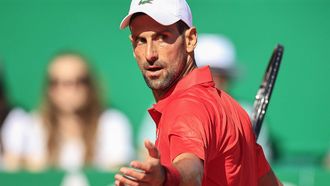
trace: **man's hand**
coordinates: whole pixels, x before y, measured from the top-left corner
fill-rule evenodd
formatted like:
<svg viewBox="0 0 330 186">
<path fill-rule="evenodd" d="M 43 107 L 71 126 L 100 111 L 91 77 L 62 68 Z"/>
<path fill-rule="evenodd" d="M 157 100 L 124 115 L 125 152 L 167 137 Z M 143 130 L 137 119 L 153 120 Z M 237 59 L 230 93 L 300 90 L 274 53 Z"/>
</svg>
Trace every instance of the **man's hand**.
<svg viewBox="0 0 330 186">
<path fill-rule="evenodd" d="M 144 143 L 146 148 L 147 148 L 149 156 L 145 162 L 133 161 L 129 165 L 133 168 L 124 167 L 120 169 L 120 174 L 116 174 L 115 177 L 115 185 L 118 186 L 161 186 L 163 183 L 165 179 L 165 171 L 161 164 L 160 163 L 160 155 L 158 150 L 153 143 L 152 143 L 148 140 L 147 139 Z"/>
</svg>

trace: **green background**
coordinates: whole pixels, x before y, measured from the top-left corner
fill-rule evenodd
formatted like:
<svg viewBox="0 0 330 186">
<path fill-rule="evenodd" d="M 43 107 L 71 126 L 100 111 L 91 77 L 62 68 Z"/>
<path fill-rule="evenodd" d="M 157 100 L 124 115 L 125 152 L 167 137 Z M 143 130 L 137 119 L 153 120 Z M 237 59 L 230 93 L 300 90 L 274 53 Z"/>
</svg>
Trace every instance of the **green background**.
<svg viewBox="0 0 330 186">
<path fill-rule="evenodd" d="M 194 24 L 199 33 L 218 33 L 228 36 L 236 45 L 238 61 L 242 75 L 235 83 L 231 92 L 236 98 L 253 101 L 271 53 L 276 43 L 282 43 L 285 47 L 285 52 L 277 82 L 267 114 L 267 119 L 271 133 L 276 141 L 280 154 L 281 159 L 285 162 L 289 159 L 295 161 L 306 161 L 305 156 L 316 158 L 316 163 L 320 165 L 323 154 L 330 148 L 330 121 L 329 117 L 330 93 L 329 77 L 330 67 L 330 1 L 325 0 L 193 0 L 188 0 L 193 13 Z M 12 103 L 22 105 L 31 110 L 36 108 L 40 102 L 44 77 L 48 59 L 57 51 L 63 49 L 76 49 L 90 57 L 104 89 L 104 96 L 108 104 L 119 108 L 129 116 L 136 132 L 147 108 L 153 99 L 150 91 L 145 84 L 133 57 L 130 43 L 128 39 L 129 30 L 119 30 L 119 23 L 128 11 L 130 1 L 122 0 L 0 0 L 0 58 L 3 62 L 9 97 Z"/>
</svg>

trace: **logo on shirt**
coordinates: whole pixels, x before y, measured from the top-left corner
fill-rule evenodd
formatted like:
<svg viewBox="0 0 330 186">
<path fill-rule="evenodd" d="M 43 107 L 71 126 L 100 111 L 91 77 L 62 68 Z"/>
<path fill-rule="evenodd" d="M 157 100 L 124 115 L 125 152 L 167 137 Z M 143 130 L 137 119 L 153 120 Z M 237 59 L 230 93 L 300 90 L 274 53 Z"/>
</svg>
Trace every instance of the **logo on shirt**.
<svg viewBox="0 0 330 186">
<path fill-rule="evenodd" d="M 137 5 L 143 5 L 149 3 L 147 4 L 152 4 L 152 1 L 154 0 L 140 0 L 139 4 Z"/>
</svg>

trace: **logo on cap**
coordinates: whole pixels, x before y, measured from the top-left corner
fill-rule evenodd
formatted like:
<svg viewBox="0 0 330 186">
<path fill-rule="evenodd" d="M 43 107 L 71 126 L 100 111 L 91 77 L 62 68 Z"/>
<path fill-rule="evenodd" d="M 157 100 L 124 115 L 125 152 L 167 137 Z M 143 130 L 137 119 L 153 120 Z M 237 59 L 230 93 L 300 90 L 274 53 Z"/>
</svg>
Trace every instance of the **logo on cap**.
<svg viewBox="0 0 330 186">
<path fill-rule="evenodd" d="M 139 4 L 137 5 L 141 5 L 148 4 L 146 3 L 152 4 L 152 1 L 154 0 L 140 0 Z"/>
</svg>

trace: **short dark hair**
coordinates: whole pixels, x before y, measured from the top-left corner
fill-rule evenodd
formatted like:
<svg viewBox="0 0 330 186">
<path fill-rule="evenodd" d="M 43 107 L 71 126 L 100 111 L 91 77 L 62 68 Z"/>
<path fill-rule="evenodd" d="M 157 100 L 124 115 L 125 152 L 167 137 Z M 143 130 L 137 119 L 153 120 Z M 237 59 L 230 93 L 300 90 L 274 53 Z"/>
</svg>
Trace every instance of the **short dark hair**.
<svg viewBox="0 0 330 186">
<path fill-rule="evenodd" d="M 177 22 L 176 21 L 176 26 L 178 30 L 179 33 L 181 34 L 185 32 L 185 31 L 189 29 L 189 27 L 184 21 L 180 20 Z"/>
</svg>

